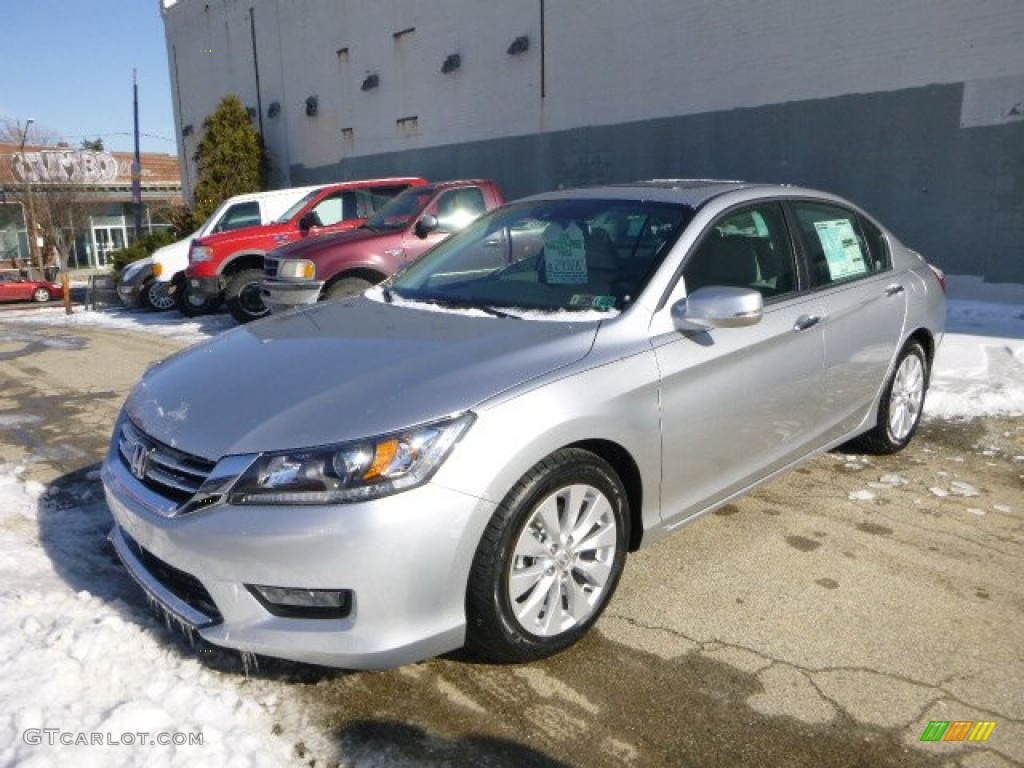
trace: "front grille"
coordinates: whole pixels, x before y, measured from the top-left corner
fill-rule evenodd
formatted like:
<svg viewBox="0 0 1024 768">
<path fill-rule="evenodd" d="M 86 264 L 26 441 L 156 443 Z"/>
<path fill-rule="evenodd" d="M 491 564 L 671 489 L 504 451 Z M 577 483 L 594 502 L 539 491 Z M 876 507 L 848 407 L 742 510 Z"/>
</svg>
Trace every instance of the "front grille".
<svg viewBox="0 0 1024 768">
<path fill-rule="evenodd" d="M 124 419 L 119 437 L 119 454 L 127 469 L 149 489 L 179 504 L 184 504 L 195 495 L 215 466 L 214 462 L 188 454 L 161 443 L 146 435 L 129 420 Z"/>
<path fill-rule="evenodd" d="M 273 278 L 277 277 L 280 261 L 278 258 L 266 255 L 264 257 L 264 275 L 269 278 Z"/>
<path fill-rule="evenodd" d="M 220 623 L 223 617 L 212 598 L 200 581 L 193 576 L 168 564 L 141 546 L 122 529 L 121 534 L 129 547 L 146 569 L 162 586 L 191 607 L 210 618 L 212 623 Z"/>
</svg>

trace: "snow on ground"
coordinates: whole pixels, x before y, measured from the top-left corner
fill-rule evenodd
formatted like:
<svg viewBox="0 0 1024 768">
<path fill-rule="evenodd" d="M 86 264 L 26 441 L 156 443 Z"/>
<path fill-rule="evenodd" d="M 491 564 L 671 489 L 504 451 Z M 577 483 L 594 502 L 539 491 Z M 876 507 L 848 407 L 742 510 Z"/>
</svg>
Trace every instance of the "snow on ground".
<svg viewBox="0 0 1024 768">
<path fill-rule="evenodd" d="M 141 602 L 127 604 L 121 595 L 139 594 L 101 542 L 110 518 L 103 499 L 94 497 L 95 476 L 77 492 L 22 480 L 25 466 L 0 465 L 0 764 L 30 766 L 74 764 L 86 766 L 283 765 L 295 761 L 290 741 L 275 734 L 282 707 L 269 687 L 237 675 L 221 674 L 153 631 L 155 621 Z M 955 300 L 949 302 L 947 334 L 937 358 L 925 416 L 948 419 L 1024 414 L 1024 306 Z M 159 314 L 123 310 L 77 311 L 68 317 L 60 307 L 0 313 L 0 322 L 67 327 L 91 326 L 139 331 L 196 343 L 236 325 L 224 313 L 185 321 L 175 312 Z M 180 744 L 150 744 L 158 739 L 187 742 Z M 200 733 L 203 746 L 186 743 Z M 81 745 L 99 737 L 103 745 Z M 969 495 L 970 486 L 952 491 Z M 899 483 L 898 475 L 884 481 Z"/>
</svg>

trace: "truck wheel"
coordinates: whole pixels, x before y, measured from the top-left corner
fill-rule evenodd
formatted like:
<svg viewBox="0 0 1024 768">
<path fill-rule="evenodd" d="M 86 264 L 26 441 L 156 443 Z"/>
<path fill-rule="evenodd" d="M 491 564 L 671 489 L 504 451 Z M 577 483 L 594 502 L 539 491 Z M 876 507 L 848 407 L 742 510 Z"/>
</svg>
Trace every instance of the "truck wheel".
<svg viewBox="0 0 1024 768">
<path fill-rule="evenodd" d="M 325 290 L 322 299 L 327 300 L 332 300 L 354 295 L 360 294 L 375 284 L 363 278 L 355 277 L 346 277 L 338 280 L 328 286 Z"/>
<path fill-rule="evenodd" d="M 187 282 L 183 282 L 178 287 L 175 293 L 175 303 L 179 311 L 186 317 L 196 317 L 214 312 L 222 302 L 221 297 L 202 298 L 195 295 L 188 286 Z"/>
<path fill-rule="evenodd" d="M 253 269 L 244 269 L 235 274 L 229 281 L 225 290 L 225 300 L 232 316 L 240 323 L 246 323 L 269 314 L 269 309 L 263 302 L 261 294 L 260 283 L 263 277 L 263 270 Z"/>
</svg>

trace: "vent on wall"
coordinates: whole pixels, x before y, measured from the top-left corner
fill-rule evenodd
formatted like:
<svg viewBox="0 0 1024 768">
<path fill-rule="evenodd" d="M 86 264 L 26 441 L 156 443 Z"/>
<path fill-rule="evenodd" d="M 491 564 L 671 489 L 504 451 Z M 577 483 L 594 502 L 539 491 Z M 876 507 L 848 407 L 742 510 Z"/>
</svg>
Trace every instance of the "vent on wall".
<svg viewBox="0 0 1024 768">
<path fill-rule="evenodd" d="M 318 111 L 318 97 L 315 95 L 310 95 L 305 101 L 305 114 L 308 116 L 315 116 Z"/>
<path fill-rule="evenodd" d="M 458 70 L 461 66 L 461 55 L 458 53 L 452 53 L 446 57 L 441 67 L 441 72 L 447 74 Z"/>
<path fill-rule="evenodd" d="M 510 55 L 519 55 L 529 50 L 529 36 L 520 36 L 515 38 L 506 51 Z"/>
<path fill-rule="evenodd" d="M 379 85 L 379 76 L 375 73 L 367 75 L 361 85 L 361 91 L 368 91 L 377 88 Z"/>
<path fill-rule="evenodd" d="M 193 132 L 193 128 L 192 124 L 188 124 L 183 127 L 181 132 L 183 137 L 191 136 Z"/>
<path fill-rule="evenodd" d="M 269 105 L 268 110 L 268 117 L 274 118 L 280 114 L 281 108 L 279 101 L 274 101 Z"/>
</svg>

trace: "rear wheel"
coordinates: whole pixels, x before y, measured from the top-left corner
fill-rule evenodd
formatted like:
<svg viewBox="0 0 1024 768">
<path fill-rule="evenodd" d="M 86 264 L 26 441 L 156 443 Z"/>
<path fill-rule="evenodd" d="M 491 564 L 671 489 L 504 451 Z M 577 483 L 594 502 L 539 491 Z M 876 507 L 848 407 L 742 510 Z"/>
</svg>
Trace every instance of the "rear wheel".
<svg viewBox="0 0 1024 768">
<path fill-rule="evenodd" d="M 468 651 L 494 661 L 524 661 L 542 658 L 571 646 L 589 630 L 609 602 L 623 570 L 627 545 L 628 504 L 622 484 L 610 464 L 590 452 L 575 448 L 559 450 L 533 467 L 509 493 L 494 514 L 478 545 L 471 570 L 466 602 Z"/>
<path fill-rule="evenodd" d="M 908 445 L 919 425 L 929 378 L 928 360 L 922 347 L 917 341 L 910 341 L 902 350 L 894 371 L 887 383 L 883 393 L 876 426 L 853 441 L 854 447 L 874 454 L 889 454 L 898 452 Z"/>
<path fill-rule="evenodd" d="M 144 307 L 153 311 L 160 312 L 166 311 L 175 308 L 175 297 L 170 292 L 170 283 L 153 280 L 149 280 L 144 286 L 140 295 L 141 302 Z"/>
<path fill-rule="evenodd" d="M 32 295 L 32 299 L 34 302 L 43 303 L 50 301 L 51 295 L 48 289 L 41 287 L 35 289 Z"/>
<path fill-rule="evenodd" d="M 246 323 L 269 314 L 269 309 L 262 300 L 260 285 L 263 275 L 262 270 L 254 269 L 243 269 L 229 279 L 225 292 L 225 300 L 233 317 L 240 323 Z"/>
<path fill-rule="evenodd" d="M 212 313 L 219 307 L 223 300 L 218 296 L 206 298 L 198 296 L 191 291 L 186 282 L 180 282 L 174 295 L 176 308 L 187 317 L 196 317 Z"/>
<path fill-rule="evenodd" d="M 348 296 L 359 294 L 363 292 L 374 285 L 371 281 L 357 277 L 347 277 L 341 278 L 327 286 L 324 292 L 323 299 L 329 300 L 339 299 Z"/>
</svg>

